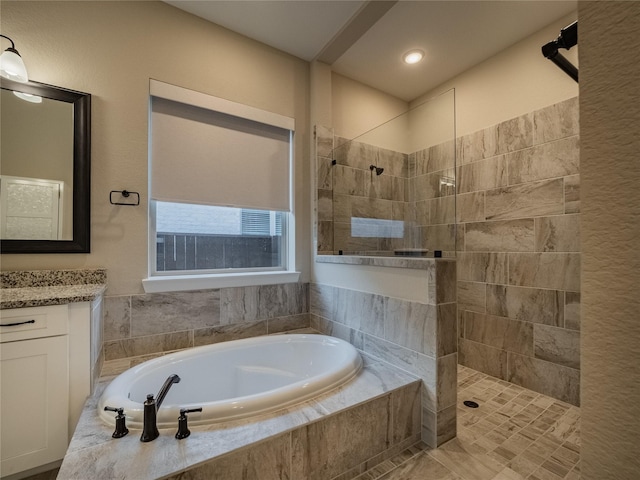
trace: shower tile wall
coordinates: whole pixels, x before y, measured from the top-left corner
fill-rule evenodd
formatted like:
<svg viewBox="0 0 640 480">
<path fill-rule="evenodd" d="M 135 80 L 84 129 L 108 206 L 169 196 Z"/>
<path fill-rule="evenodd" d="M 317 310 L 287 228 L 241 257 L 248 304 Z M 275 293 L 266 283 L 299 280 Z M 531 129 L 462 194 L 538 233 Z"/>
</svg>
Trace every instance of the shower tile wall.
<svg viewBox="0 0 640 480">
<path fill-rule="evenodd" d="M 330 128 L 316 127 L 318 218 L 317 252 L 321 254 L 337 253 L 341 250 L 345 253 L 387 254 L 405 246 L 404 230 L 402 226 L 377 225 L 366 225 L 362 227 L 376 232 L 365 236 L 353 235 L 354 219 L 379 219 L 389 221 L 394 220 L 403 222 L 407 221 L 408 184 L 407 180 L 408 156 L 402 153 L 338 137 L 334 138 Z M 385 169 L 381 176 L 369 169 L 371 164 Z M 337 165 L 331 165 L 334 159 Z"/>
<path fill-rule="evenodd" d="M 459 337 L 459 360 L 461 364 L 579 406 L 580 277 L 579 172 L 578 98 L 574 98 L 516 118 L 457 139 L 457 194 L 458 248 L 457 260 Z"/>
<path fill-rule="evenodd" d="M 285 284 L 149 294 L 105 297 L 104 342 L 105 361 L 133 357 L 144 360 L 146 356 L 196 346 L 304 328 L 309 326 L 308 303 L 308 284 L 289 283 Z"/>
<path fill-rule="evenodd" d="M 366 353 L 411 373 L 423 380 L 422 401 L 422 440 L 434 447 L 454 437 L 456 432 L 456 369 L 457 363 L 455 285 L 455 261 L 446 259 L 432 260 L 427 272 L 430 288 L 425 294 L 425 302 L 415 302 L 321 284 L 310 284 L 310 326 L 320 332 L 344 339 Z"/>
</svg>

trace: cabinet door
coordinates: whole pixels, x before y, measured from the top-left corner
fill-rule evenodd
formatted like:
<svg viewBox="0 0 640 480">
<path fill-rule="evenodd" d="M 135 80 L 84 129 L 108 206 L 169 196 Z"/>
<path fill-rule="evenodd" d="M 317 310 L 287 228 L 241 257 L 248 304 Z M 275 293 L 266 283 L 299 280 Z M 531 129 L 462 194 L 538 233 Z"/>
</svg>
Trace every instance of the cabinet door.
<svg viewBox="0 0 640 480">
<path fill-rule="evenodd" d="M 63 458 L 67 448 L 68 370 L 67 336 L 52 337 L 28 340 L 0 344 L 0 476 L 6 476 L 55 461 Z"/>
</svg>

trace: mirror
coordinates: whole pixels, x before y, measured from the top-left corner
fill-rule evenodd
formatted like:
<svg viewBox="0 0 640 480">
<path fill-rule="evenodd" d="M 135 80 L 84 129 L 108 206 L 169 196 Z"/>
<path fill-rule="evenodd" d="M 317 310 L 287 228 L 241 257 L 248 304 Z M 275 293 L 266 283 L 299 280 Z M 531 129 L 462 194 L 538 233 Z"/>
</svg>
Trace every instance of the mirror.
<svg viewBox="0 0 640 480">
<path fill-rule="evenodd" d="M 0 163 L 0 244 L 2 253 L 90 253 L 90 111 L 91 95 L 36 82 L 20 83 L 1 78 L 1 82 Z"/>
</svg>

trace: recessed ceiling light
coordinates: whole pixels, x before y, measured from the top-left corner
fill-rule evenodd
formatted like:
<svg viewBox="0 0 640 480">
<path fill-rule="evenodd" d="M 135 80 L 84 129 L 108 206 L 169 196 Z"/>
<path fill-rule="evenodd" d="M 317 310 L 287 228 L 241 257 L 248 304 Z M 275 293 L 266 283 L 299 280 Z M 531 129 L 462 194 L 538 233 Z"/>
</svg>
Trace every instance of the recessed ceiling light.
<svg viewBox="0 0 640 480">
<path fill-rule="evenodd" d="M 403 57 L 404 62 L 408 64 L 414 64 L 419 62 L 423 59 L 425 54 L 424 51 L 416 49 L 417 50 L 412 50 L 404 54 Z"/>
</svg>

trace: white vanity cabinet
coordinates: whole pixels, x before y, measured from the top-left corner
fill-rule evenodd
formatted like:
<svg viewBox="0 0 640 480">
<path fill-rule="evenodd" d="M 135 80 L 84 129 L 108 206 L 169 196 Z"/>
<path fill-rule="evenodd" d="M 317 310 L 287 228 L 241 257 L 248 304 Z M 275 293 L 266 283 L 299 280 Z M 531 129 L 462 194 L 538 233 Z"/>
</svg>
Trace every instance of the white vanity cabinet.
<svg viewBox="0 0 640 480">
<path fill-rule="evenodd" d="M 93 302 L 0 310 L 0 363 L 0 478 L 11 476 L 59 461 L 63 458 L 86 398 L 91 392 L 92 338 L 92 315 L 101 314 L 101 297 Z"/>
</svg>

